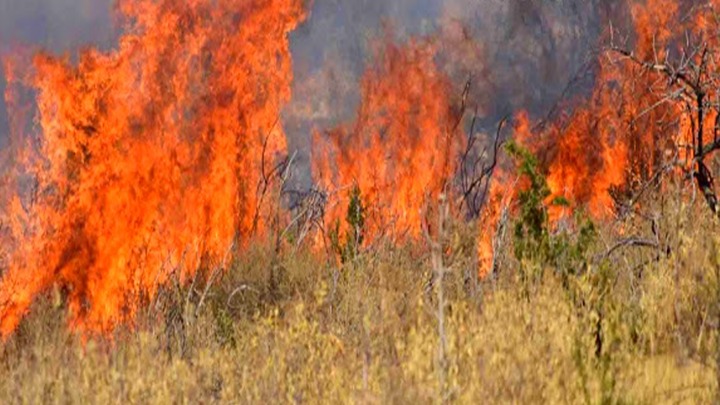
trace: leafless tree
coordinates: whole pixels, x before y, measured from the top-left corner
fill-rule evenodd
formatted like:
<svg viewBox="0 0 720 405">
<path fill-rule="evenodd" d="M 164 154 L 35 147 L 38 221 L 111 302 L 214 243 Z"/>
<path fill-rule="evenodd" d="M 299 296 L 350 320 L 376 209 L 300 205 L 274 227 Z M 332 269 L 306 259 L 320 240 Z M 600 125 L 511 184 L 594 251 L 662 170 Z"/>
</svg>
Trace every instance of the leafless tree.
<svg viewBox="0 0 720 405">
<path fill-rule="evenodd" d="M 651 59 L 643 59 L 626 47 L 615 44 L 612 36 L 609 51 L 620 56 L 619 62 L 628 62 L 640 67 L 648 73 L 665 77 L 667 93 L 653 108 L 659 107 L 661 103 L 670 102 L 680 103 L 692 126 L 692 145 L 676 145 L 688 151 L 690 175 L 702 192 L 708 206 L 716 215 L 720 213 L 712 173 L 706 162 L 708 158 L 720 149 L 720 71 L 718 63 L 718 51 L 705 41 L 700 40 L 693 42 L 692 36 L 688 33 L 686 42 L 681 48 L 680 56 L 671 59 L 671 52 L 654 50 Z M 708 128 L 709 118 L 714 116 L 712 128 Z M 712 139 L 707 139 L 708 129 L 712 129 Z"/>
<path fill-rule="evenodd" d="M 477 154 L 478 137 L 475 133 L 477 114 L 472 120 L 468 142 L 461 159 L 459 178 L 462 200 L 469 218 L 478 218 L 486 202 L 492 178 L 498 163 L 499 156 L 503 143 L 502 132 L 509 118 L 505 116 L 498 125 L 496 133 L 490 145 L 485 147 Z"/>
</svg>

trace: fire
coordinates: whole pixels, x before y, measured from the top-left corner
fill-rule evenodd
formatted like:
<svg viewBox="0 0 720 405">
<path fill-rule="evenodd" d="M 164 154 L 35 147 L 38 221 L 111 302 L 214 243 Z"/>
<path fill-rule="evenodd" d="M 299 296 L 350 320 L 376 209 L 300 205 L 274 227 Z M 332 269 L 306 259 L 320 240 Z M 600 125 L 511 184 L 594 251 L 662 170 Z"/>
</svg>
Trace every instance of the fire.
<svg viewBox="0 0 720 405">
<path fill-rule="evenodd" d="M 464 142 L 462 131 L 457 128 L 458 114 L 451 109 L 452 89 L 450 81 L 440 70 L 434 60 L 436 53 L 435 45 L 429 40 L 415 40 L 405 45 L 385 44 L 376 60 L 376 65 L 366 71 L 361 83 L 361 103 L 354 122 L 329 131 L 327 143 L 318 132 L 314 138 L 314 175 L 317 181 L 327 189 L 340 192 L 341 202 L 329 207 L 325 220 L 331 225 L 339 221 L 343 227 L 350 187 L 358 186 L 364 203 L 368 208 L 365 239 L 370 241 L 380 235 L 416 237 L 420 235 L 423 215 L 427 202 L 437 198 L 450 182 L 458 163 L 458 156 Z"/>
<path fill-rule="evenodd" d="M 488 276 L 495 270 L 496 260 L 496 238 L 504 213 L 508 210 L 514 194 L 514 189 L 517 182 L 512 180 L 510 173 L 503 170 L 499 170 L 495 173 L 494 178 L 490 185 L 486 206 L 479 221 L 478 248 L 479 277 L 484 278 Z"/>
<path fill-rule="evenodd" d="M 10 112 L 12 172 L 0 183 L 5 264 L 0 282 L 0 337 L 12 333 L 37 297 L 55 287 L 66 295 L 73 329 L 89 333 L 106 333 L 121 323 L 133 323 L 142 298 L 153 297 L 174 275 L 185 281 L 207 268 L 221 268 L 232 252 L 266 229 L 266 216 L 277 208 L 257 196 L 274 164 L 287 148 L 279 113 L 291 98 L 292 67 L 288 35 L 305 17 L 304 0 L 120 0 L 117 7 L 125 32 L 114 51 L 85 50 L 77 62 L 43 53 L 5 58 L 2 65 L 8 84 L 4 97 Z M 467 52 L 481 65 L 483 44 L 452 30 L 433 38 L 414 38 L 399 46 L 390 39 L 380 45 L 360 84 L 360 103 L 354 120 L 331 130 L 313 134 L 313 180 L 337 195 L 326 208 L 326 225 L 340 224 L 343 235 L 351 188 L 358 186 L 365 209 L 365 241 L 371 242 L 383 236 L 418 238 L 429 206 L 446 191 L 454 202 L 461 157 L 468 144 L 465 96 L 451 78 L 468 67 L 444 66 Z M 516 111 L 513 139 L 536 155 L 549 186 L 549 218 L 554 225 L 583 209 L 596 220 L 613 217 L 620 194 L 631 194 L 673 155 L 690 165 L 694 130 L 701 124 L 688 118 L 684 104 L 671 97 L 671 81 L 609 49 L 597 57 L 594 88 L 544 125 L 533 125 L 528 113 Z M 629 1 L 633 29 L 632 58 L 658 63 L 682 53 L 682 38 L 692 38 L 718 49 L 714 3 L 690 9 L 678 0 Z M 481 276 L 490 272 L 495 261 L 495 231 L 522 183 L 507 162 L 497 167 L 481 218 L 478 245 Z M 717 113 L 708 114 L 702 123 L 708 139 L 714 136 Z M 569 203 L 563 206 L 550 204 L 560 198 Z M 34 93 L 33 109 L 25 101 Z M 707 100 L 720 97 L 713 89 Z M 478 107 L 493 103 L 477 99 Z"/>
<path fill-rule="evenodd" d="M 555 224 L 583 208 L 595 220 L 609 219 L 616 211 L 616 193 L 626 193 L 631 199 L 635 189 L 650 179 L 670 161 L 690 169 L 693 134 L 698 124 L 688 116 L 685 102 L 678 102 L 681 94 L 675 94 L 668 79 L 611 49 L 598 57 L 595 75 L 595 86 L 589 97 L 574 102 L 577 108 L 566 108 L 564 113 L 550 122 L 532 129 L 526 113 L 518 114 L 514 139 L 538 156 L 551 192 L 548 202 L 550 223 Z M 692 51 L 682 46 L 689 37 L 711 48 L 718 49 L 716 10 L 718 2 L 709 2 L 702 7 L 687 8 L 676 0 L 648 0 L 629 2 L 635 37 L 630 50 L 634 59 L 659 64 L 685 53 L 685 58 L 699 58 L 700 54 L 690 55 Z M 494 232 L 499 218 L 497 213 L 503 203 L 497 196 L 515 187 L 511 176 L 496 176 L 492 187 L 494 198 L 490 199 L 481 228 L 478 244 L 481 276 L 491 271 Z M 717 112 L 704 117 L 705 139 L 713 139 Z M 567 206 L 549 204 L 559 197 L 567 201 Z M 612 37 L 609 32 L 602 41 L 611 41 Z M 718 69 L 712 63 L 708 69 Z"/>
<path fill-rule="evenodd" d="M 36 130 L 17 154 L 28 156 L 18 169 L 17 177 L 32 179 L 30 186 L 18 187 L 5 210 L 10 236 L 7 268 L 0 283 L 0 335 L 11 334 L 38 295 L 57 285 L 66 293 L 73 328 L 89 333 L 109 331 L 120 322 L 131 322 L 137 311 L 139 297 L 152 297 L 173 274 L 185 281 L 201 269 L 221 265 L 236 244 L 242 244 L 253 231 L 264 229 L 263 212 L 258 212 L 257 189 L 268 166 L 286 149 L 285 138 L 279 122 L 280 109 L 289 100 L 292 75 L 288 34 L 305 17 L 302 0 L 192 0 L 188 1 L 122 0 L 118 4 L 125 30 L 115 51 L 105 53 L 91 48 L 82 53 L 76 66 L 70 60 L 39 53 L 32 58 L 31 66 L 6 67 L 9 90 L 23 85 L 36 93 Z M 6 97 L 13 117 L 21 114 L 9 93 Z"/>
</svg>

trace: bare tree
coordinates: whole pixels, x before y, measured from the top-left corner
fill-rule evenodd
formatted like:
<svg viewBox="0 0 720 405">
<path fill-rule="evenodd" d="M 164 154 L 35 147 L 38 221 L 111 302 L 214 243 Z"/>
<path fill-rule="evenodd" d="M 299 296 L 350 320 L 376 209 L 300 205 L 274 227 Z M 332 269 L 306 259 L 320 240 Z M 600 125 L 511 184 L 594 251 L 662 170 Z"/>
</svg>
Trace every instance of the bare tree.
<svg viewBox="0 0 720 405">
<path fill-rule="evenodd" d="M 486 146 L 478 152 L 478 136 L 474 133 L 477 121 L 477 114 L 475 114 L 471 121 L 468 140 L 460 162 L 458 182 L 463 204 L 469 218 L 478 218 L 486 202 L 492 177 L 498 164 L 499 154 L 503 145 L 502 132 L 509 118 L 505 116 L 498 125 L 495 136 L 490 145 Z"/>
<path fill-rule="evenodd" d="M 720 71 L 717 64 L 718 50 L 705 41 L 692 42 L 688 33 L 686 43 L 681 49 L 679 57 L 672 59 L 669 52 L 653 49 L 652 59 L 642 59 L 633 51 L 615 44 L 612 36 L 609 51 L 620 56 L 621 61 L 626 61 L 639 67 L 648 73 L 665 77 L 666 93 L 656 105 L 649 107 L 654 109 L 667 102 L 678 103 L 689 119 L 692 127 L 692 145 L 676 145 L 687 150 L 689 175 L 695 180 L 705 199 L 708 206 L 716 215 L 720 215 L 713 175 L 705 161 L 720 148 Z M 712 139 L 707 139 L 709 129 L 712 134 Z M 712 120 L 712 128 L 707 128 Z"/>
</svg>

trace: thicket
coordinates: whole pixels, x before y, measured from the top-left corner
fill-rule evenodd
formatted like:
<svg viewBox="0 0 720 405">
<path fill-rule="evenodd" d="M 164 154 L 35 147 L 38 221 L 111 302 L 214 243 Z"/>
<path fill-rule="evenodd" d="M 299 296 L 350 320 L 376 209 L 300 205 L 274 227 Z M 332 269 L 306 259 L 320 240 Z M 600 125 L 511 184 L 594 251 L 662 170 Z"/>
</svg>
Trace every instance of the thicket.
<svg viewBox="0 0 720 405">
<path fill-rule="evenodd" d="M 424 239 L 399 244 L 381 240 L 363 248 L 365 203 L 360 189 L 352 189 L 344 236 L 339 223 L 330 233 L 332 250 L 322 253 L 311 247 L 295 247 L 296 236 L 289 234 L 256 243 L 237 255 L 231 266 L 217 276 L 209 274 L 186 286 L 178 282 L 167 285 L 137 321 L 107 338 L 84 337 L 67 330 L 62 291 L 54 291 L 38 302 L 15 334 L 0 346 L 0 403 L 47 403 L 147 403 L 209 402 L 294 403 L 497 403 L 706 403 L 717 399 L 720 326 L 720 240 L 716 218 L 699 203 L 689 202 L 683 181 L 671 181 L 646 193 L 641 202 L 647 215 L 630 215 L 597 224 L 579 215 L 561 228 L 549 224 L 548 209 L 565 201 L 548 201 L 549 190 L 532 154 L 511 143 L 506 150 L 514 158 L 525 185 L 499 250 L 497 270 L 483 281 L 467 275 L 476 273 L 475 248 L 476 224 L 456 219 L 440 202 L 427 221 Z"/>
</svg>

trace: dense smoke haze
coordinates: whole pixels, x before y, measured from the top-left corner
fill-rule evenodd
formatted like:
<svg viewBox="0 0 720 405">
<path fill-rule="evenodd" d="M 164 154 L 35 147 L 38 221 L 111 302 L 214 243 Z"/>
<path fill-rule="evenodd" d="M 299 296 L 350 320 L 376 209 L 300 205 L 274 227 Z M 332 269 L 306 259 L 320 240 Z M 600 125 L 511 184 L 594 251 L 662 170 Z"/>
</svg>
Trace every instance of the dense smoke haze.
<svg viewBox="0 0 720 405">
<path fill-rule="evenodd" d="M 1 0 L 0 4 L 0 36 L 5 47 L 15 44 L 29 44 L 42 46 L 57 52 L 72 51 L 86 44 L 103 45 L 109 45 L 112 37 L 112 2 L 108 0 Z"/>
<path fill-rule="evenodd" d="M 293 55 L 295 66 L 294 97 L 284 116 L 291 148 L 298 150 L 301 164 L 305 164 L 309 156 L 310 135 L 313 128 L 327 128 L 352 118 L 358 103 L 358 82 L 366 66 L 372 62 L 372 45 L 395 35 L 400 42 L 410 37 L 430 37 L 439 43 L 438 63 L 452 79 L 457 93 L 461 94 L 467 80 L 472 81 L 469 105 L 478 111 L 481 131 L 491 130 L 502 116 L 520 110 L 526 110 L 537 117 L 546 114 L 562 96 L 568 96 L 591 86 L 590 62 L 598 44 L 598 37 L 605 23 L 611 20 L 622 28 L 623 2 L 612 0 L 570 1 L 504 0 L 419 0 L 377 1 L 320 0 L 315 2 L 311 16 L 293 35 Z"/>
<path fill-rule="evenodd" d="M 311 133 L 315 129 L 324 130 L 352 118 L 358 103 L 360 76 L 372 58 L 372 46 L 391 35 L 402 41 L 412 36 L 436 37 L 439 43 L 442 68 L 451 75 L 459 95 L 468 79 L 473 81 L 471 102 L 479 112 L 480 121 L 489 128 L 503 115 L 522 108 L 537 116 L 545 114 L 566 90 L 569 83 L 582 74 L 606 17 L 624 15 L 614 0 L 569 1 L 503 0 L 470 1 L 466 0 L 315 0 L 309 18 L 291 36 L 294 71 L 293 99 L 282 115 L 290 149 L 298 152 L 296 161 L 302 174 L 296 180 L 306 186 L 311 178 L 303 173 L 308 171 Z M 85 46 L 112 47 L 118 34 L 113 0 L 0 0 L 0 50 L 4 53 L 40 48 L 72 57 Z M 4 143 L 7 133 L 7 112 L 0 103 L 0 132 Z M 4 91 L 4 75 L 0 75 L 0 91 Z"/>
</svg>

